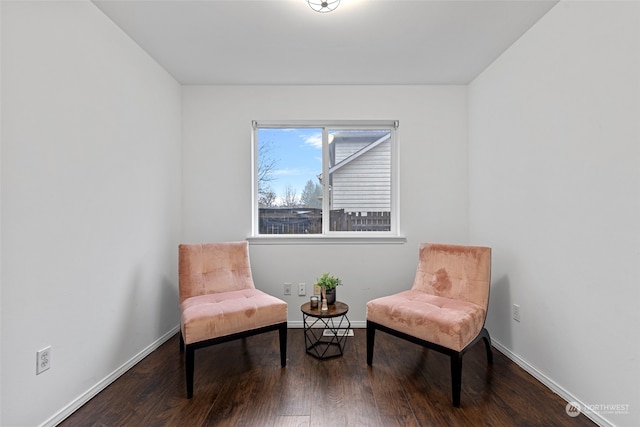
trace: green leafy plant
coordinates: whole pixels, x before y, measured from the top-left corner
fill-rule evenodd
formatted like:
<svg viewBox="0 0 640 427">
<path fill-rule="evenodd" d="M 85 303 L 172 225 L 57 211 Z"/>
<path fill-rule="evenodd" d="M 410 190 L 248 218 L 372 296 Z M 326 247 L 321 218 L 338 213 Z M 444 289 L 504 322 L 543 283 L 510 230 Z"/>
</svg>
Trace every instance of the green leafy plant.
<svg viewBox="0 0 640 427">
<path fill-rule="evenodd" d="M 335 288 L 339 285 L 342 285 L 341 279 L 333 276 L 328 273 L 323 273 L 321 277 L 316 279 L 316 285 L 320 286 L 326 290 L 330 290 Z"/>
</svg>

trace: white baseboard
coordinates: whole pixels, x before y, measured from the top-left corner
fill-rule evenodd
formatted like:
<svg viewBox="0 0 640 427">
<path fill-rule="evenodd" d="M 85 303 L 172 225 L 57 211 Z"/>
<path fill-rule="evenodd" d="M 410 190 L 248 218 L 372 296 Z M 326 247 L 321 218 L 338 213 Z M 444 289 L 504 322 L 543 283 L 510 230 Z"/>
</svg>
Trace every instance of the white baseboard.
<svg viewBox="0 0 640 427">
<path fill-rule="evenodd" d="M 578 404 L 583 408 L 588 407 L 588 405 L 581 401 L 554 381 L 545 375 L 533 366 L 500 343 L 492 338 L 491 340 L 492 344 L 495 348 L 520 367 L 530 374 L 544 385 L 562 398 L 567 402 L 574 402 Z M 601 427 L 616 427 L 612 423 L 598 414 L 593 412 L 582 412 L 585 416 Z"/>
<path fill-rule="evenodd" d="M 56 426 L 87 402 L 94 397 L 135 365 L 163 344 L 177 333 L 179 329 L 179 325 L 177 325 L 143 350 L 88 390 L 59 411 L 41 425 L 41 427 L 51 427 Z"/>
</svg>

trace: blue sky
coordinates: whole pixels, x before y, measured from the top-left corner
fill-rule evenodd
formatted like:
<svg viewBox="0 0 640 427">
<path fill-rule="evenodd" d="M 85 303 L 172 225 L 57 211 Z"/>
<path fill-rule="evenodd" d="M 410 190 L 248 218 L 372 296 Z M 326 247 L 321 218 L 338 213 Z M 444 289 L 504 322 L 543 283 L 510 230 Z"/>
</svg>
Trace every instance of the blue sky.
<svg viewBox="0 0 640 427">
<path fill-rule="evenodd" d="M 318 183 L 316 176 L 322 172 L 322 130 L 318 128 L 305 128 L 267 129 L 258 129 L 258 144 L 268 144 L 269 152 L 276 164 L 273 172 L 274 180 L 269 183 L 279 198 L 284 195 L 284 189 L 288 185 L 295 190 L 299 198 L 308 180 Z"/>
</svg>

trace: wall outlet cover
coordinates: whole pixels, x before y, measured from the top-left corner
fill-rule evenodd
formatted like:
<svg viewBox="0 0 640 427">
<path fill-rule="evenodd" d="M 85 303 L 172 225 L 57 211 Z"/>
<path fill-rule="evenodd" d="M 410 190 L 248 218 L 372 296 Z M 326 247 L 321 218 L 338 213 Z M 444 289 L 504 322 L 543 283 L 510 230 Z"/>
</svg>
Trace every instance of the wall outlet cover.
<svg viewBox="0 0 640 427">
<path fill-rule="evenodd" d="M 49 346 L 36 352 L 36 376 L 47 370 L 51 368 L 51 346 Z"/>
</svg>

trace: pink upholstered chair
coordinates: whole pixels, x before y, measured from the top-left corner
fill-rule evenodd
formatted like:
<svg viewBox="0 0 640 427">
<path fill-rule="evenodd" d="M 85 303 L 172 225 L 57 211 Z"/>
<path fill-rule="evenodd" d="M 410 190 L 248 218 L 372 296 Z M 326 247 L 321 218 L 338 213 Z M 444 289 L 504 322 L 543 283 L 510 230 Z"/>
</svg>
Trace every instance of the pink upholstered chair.
<svg viewBox="0 0 640 427">
<path fill-rule="evenodd" d="M 252 276 L 247 242 L 229 242 L 223 243 L 179 245 L 179 293 L 181 314 L 180 351 L 186 347 L 186 373 L 187 395 L 190 399 L 193 395 L 193 385 L 195 350 L 207 346 L 270 331 L 279 330 L 279 335 L 281 366 L 286 366 L 287 318 L 287 303 L 255 288 Z"/>
<path fill-rule="evenodd" d="M 480 340 L 484 341 L 488 362 L 492 363 L 493 359 L 490 336 L 484 325 L 486 317 L 489 297 L 491 261 L 491 248 L 427 243 L 421 245 L 419 252 L 419 262 L 412 289 L 395 294 L 375 299 L 367 303 L 367 364 L 372 365 L 375 331 L 377 329 L 450 356 L 452 383 L 453 406 L 460 407 L 462 362 L 463 355 Z"/>
</svg>

